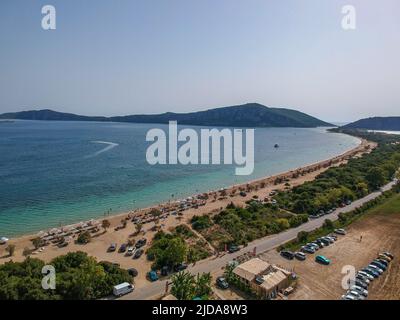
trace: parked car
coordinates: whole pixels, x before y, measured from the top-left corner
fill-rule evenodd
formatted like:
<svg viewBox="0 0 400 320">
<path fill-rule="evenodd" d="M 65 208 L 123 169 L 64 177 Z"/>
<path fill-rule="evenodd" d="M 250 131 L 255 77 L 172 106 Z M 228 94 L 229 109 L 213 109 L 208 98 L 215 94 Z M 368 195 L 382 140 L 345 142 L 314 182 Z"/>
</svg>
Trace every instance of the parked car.
<svg viewBox="0 0 400 320">
<path fill-rule="evenodd" d="M 156 271 L 150 271 L 149 273 L 148 271 L 147 278 L 152 282 L 157 281 L 159 279 Z"/>
<path fill-rule="evenodd" d="M 135 250 L 136 249 L 132 246 L 128 247 L 128 248 L 126 252 L 127 257 L 128 256 L 132 256 Z"/>
<path fill-rule="evenodd" d="M 287 259 L 292 260 L 294 259 L 294 253 L 290 251 L 284 250 L 285 251 L 281 251 L 280 254 L 283 257 Z"/>
<path fill-rule="evenodd" d="M 310 247 L 314 249 L 316 251 L 320 249 L 319 245 L 314 243 L 308 243 L 306 246 Z"/>
<path fill-rule="evenodd" d="M 188 264 L 182 263 L 175 265 L 174 270 L 175 272 L 179 272 L 184 270 L 187 269 L 188 266 L 186 265 Z"/>
<path fill-rule="evenodd" d="M 113 287 L 113 292 L 114 296 L 119 297 L 123 295 L 127 294 L 133 291 L 134 290 L 134 286 L 131 284 L 127 282 L 123 282 L 125 283 L 122 283 Z"/>
<path fill-rule="evenodd" d="M 9 239 L 5 237 L 1 237 L 0 240 L 0 245 L 2 245 L 6 244 L 9 240 Z"/>
<path fill-rule="evenodd" d="M 358 300 L 364 300 L 364 298 L 361 294 L 354 290 L 350 290 L 346 293 L 349 295 L 353 296 Z"/>
<path fill-rule="evenodd" d="M 379 268 L 384 271 L 388 270 L 387 269 L 387 266 L 378 261 L 375 260 L 371 262 L 371 265 L 373 265 Z"/>
<path fill-rule="evenodd" d="M 129 275 L 133 277 L 136 277 L 138 275 L 138 271 L 134 268 L 131 268 L 127 270 Z"/>
<path fill-rule="evenodd" d="M 144 252 L 144 251 L 143 249 L 140 249 L 136 250 L 136 251 L 133 257 L 135 259 L 139 259 Z"/>
<path fill-rule="evenodd" d="M 316 255 L 315 261 L 322 264 L 327 265 L 329 265 L 331 262 L 332 261 L 324 256 L 320 255 L 318 255 L 317 257 Z"/>
<path fill-rule="evenodd" d="M 326 246 L 328 246 L 332 243 L 327 239 L 323 238 L 319 238 L 319 240 Z"/>
<path fill-rule="evenodd" d="M 342 236 L 346 235 L 346 231 L 343 229 L 335 229 L 335 233 L 338 234 L 342 235 Z"/>
<path fill-rule="evenodd" d="M 376 271 L 379 275 L 383 274 L 384 271 L 380 268 L 372 264 L 368 265 L 368 267 L 369 268 Z"/>
<path fill-rule="evenodd" d="M 164 276 L 168 276 L 170 270 L 168 266 L 163 266 L 161 269 L 161 275 Z"/>
<path fill-rule="evenodd" d="M 241 249 L 236 245 L 230 245 L 228 249 L 229 254 L 230 253 L 233 253 L 238 251 Z"/>
<path fill-rule="evenodd" d="M 302 248 L 301 246 L 301 250 L 303 253 L 307 253 L 311 254 L 315 253 L 315 249 L 311 247 L 307 246 L 303 246 Z"/>
<path fill-rule="evenodd" d="M 242 191 L 240 192 L 240 196 L 245 197 L 247 196 L 246 192 Z"/>
<path fill-rule="evenodd" d="M 108 250 L 106 251 L 110 252 L 114 252 L 116 250 L 117 246 L 117 244 L 116 243 L 112 243 L 108 248 Z"/>
<path fill-rule="evenodd" d="M 361 295 L 365 297 L 369 296 L 368 295 L 368 291 L 361 287 L 356 285 L 355 285 L 351 287 L 350 288 L 351 291 L 355 291 Z"/>
<path fill-rule="evenodd" d="M 386 255 L 381 253 L 381 254 L 378 255 L 378 258 L 384 260 L 388 262 L 388 263 L 392 261 L 392 257 L 391 259 L 388 255 L 387 257 Z"/>
<path fill-rule="evenodd" d="M 328 239 L 326 240 L 330 241 L 331 244 L 335 242 L 337 240 L 335 238 L 328 236 L 326 236 L 325 239 Z"/>
<path fill-rule="evenodd" d="M 383 265 L 387 268 L 389 265 L 389 264 L 386 260 L 380 259 L 376 259 L 373 261 L 381 263 Z"/>
<path fill-rule="evenodd" d="M 365 276 L 359 273 L 356 276 L 356 280 L 355 278 L 356 282 L 358 280 L 363 282 L 368 286 L 370 283 L 370 279 L 369 279 Z"/>
<path fill-rule="evenodd" d="M 344 300 L 349 300 L 354 301 L 352 300 L 357 300 L 357 298 L 351 295 L 347 294 L 346 295 L 342 295 L 341 299 Z"/>
<path fill-rule="evenodd" d="M 143 238 L 143 239 L 138 240 L 135 245 L 136 248 L 140 248 L 144 246 L 147 242 L 147 239 Z"/>
<path fill-rule="evenodd" d="M 379 277 L 379 273 L 376 271 L 370 268 L 366 267 L 361 270 L 364 271 L 366 273 L 370 275 L 374 278 L 378 278 Z"/>
<path fill-rule="evenodd" d="M 306 255 L 302 252 L 296 252 L 295 254 L 295 258 L 301 261 L 307 260 L 306 259 Z"/>
<path fill-rule="evenodd" d="M 122 243 L 118 251 L 119 253 L 123 253 L 126 252 L 127 246 L 128 245 L 124 243 L 123 245 Z"/>
<path fill-rule="evenodd" d="M 372 281 L 376 278 L 370 274 L 362 270 L 361 270 L 357 272 L 359 273 L 357 274 L 361 274 L 364 277 L 368 279 L 370 281 Z"/>
<path fill-rule="evenodd" d="M 354 285 L 355 285 L 362 288 L 366 290 L 368 287 L 367 283 L 361 280 L 357 279 L 356 279 L 354 283 Z"/>
<path fill-rule="evenodd" d="M 224 277 L 219 277 L 216 279 L 216 283 L 219 288 L 223 289 L 227 289 L 229 288 L 229 284 L 228 283 Z"/>
<path fill-rule="evenodd" d="M 394 255 L 389 252 L 384 252 L 383 254 L 387 256 L 391 259 L 393 260 L 394 259 Z"/>
</svg>

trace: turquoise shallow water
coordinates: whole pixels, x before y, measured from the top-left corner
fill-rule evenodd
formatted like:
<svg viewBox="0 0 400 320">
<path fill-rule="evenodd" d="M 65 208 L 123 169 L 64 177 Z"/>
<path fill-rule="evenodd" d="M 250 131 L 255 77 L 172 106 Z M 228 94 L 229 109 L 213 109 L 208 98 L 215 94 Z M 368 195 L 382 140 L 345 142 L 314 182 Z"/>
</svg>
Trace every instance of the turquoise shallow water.
<svg viewBox="0 0 400 320">
<path fill-rule="evenodd" d="M 167 132 L 167 126 L 159 125 L 117 123 L 16 121 L 0 124 L 0 236 L 13 236 L 35 232 L 55 226 L 100 217 L 110 209 L 113 214 L 136 208 L 143 207 L 169 200 L 173 194 L 175 198 L 181 198 L 197 193 L 219 188 L 281 172 L 338 155 L 356 146 L 360 142 L 356 138 L 340 134 L 328 133 L 325 129 L 265 128 L 255 129 L 255 170 L 251 176 L 235 176 L 233 166 L 216 165 L 162 165 L 150 166 L 145 159 L 146 150 L 150 143 L 145 141 L 146 132 L 153 127 L 164 128 Z M 275 143 L 279 143 L 280 149 L 273 148 Z M 98 141 L 114 143 L 107 145 Z M 98 152 L 108 146 L 105 152 Z"/>
</svg>

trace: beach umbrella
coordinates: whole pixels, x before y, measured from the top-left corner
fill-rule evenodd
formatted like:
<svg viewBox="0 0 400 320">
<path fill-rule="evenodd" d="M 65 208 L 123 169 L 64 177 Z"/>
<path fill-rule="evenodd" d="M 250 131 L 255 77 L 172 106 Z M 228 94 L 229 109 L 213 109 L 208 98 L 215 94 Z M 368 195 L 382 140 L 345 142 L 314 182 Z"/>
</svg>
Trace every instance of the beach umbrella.
<svg viewBox="0 0 400 320">
<path fill-rule="evenodd" d="M 9 239 L 5 237 L 1 237 L 0 240 L 0 244 L 4 244 L 9 241 Z"/>
</svg>

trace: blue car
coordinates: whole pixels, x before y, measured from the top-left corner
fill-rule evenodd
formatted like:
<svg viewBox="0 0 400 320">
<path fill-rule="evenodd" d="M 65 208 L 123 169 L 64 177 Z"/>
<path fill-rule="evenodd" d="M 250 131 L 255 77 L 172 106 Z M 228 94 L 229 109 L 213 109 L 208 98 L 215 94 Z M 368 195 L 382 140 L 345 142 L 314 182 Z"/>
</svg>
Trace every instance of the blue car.
<svg viewBox="0 0 400 320">
<path fill-rule="evenodd" d="M 157 274 L 156 271 L 151 271 L 146 275 L 148 275 L 148 279 L 152 282 L 157 281 L 159 279 Z"/>
<path fill-rule="evenodd" d="M 332 261 L 324 256 L 320 255 L 318 255 L 317 257 L 316 255 L 315 261 L 322 264 L 327 265 L 329 265 L 331 262 Z"/>
<path fill-rule="evenodd" d="M 383 270 L 384 271 L 386 271 L 387 267 L 383 264 L 378 261 L 375 261 L 375 260 L 371 262 L 371 265 L 373 265 Z"/>
<path fill-rule="evenodd" d="M 367 267 L 361 270 L 368 274 L 372 276 L 373 278 L 377 278 L 379 277 L 379 273 L 374 270 L 370 268 Z"/>
</svg>

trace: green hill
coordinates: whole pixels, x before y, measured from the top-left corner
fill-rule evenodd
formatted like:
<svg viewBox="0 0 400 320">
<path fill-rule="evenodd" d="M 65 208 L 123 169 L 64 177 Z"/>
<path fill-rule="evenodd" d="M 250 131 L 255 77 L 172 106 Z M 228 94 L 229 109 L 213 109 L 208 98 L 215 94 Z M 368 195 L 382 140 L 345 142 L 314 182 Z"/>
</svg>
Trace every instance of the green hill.
<svg viewBox="0 0 400 320">
<path fill-rule="evenodd" d="M 254 103 L 250 103 L 242 105 L 218 108 L 195 112 L 187 113 L 167 113 L 151 115 L 134 115 L 110 117 L 92 117 L 58 112 L 50 110 L 27 111 L 12 113 L 7 113 L 0 115 L 0 119 L 46 120 L 81 121 L 107 121 L 120 122 L 143 123 L 167 123 L 170 121 L 178 121 L 178 124 L 208 126 L 215 126 L 254 127 L 305 127 L 334 126 L 330 124 L 301 112 L 295 110 L 280 108 L 269 108 L 260 104 Z"/>
<path fill-rule="evenodd" d="M 400 117 L 372 117 L 370 118 L 362 119 L 344 126 L 341 128 L 350 129 L 364 129 L 373 130 L 396 131 L 400 131 Z"/>
</svg>

